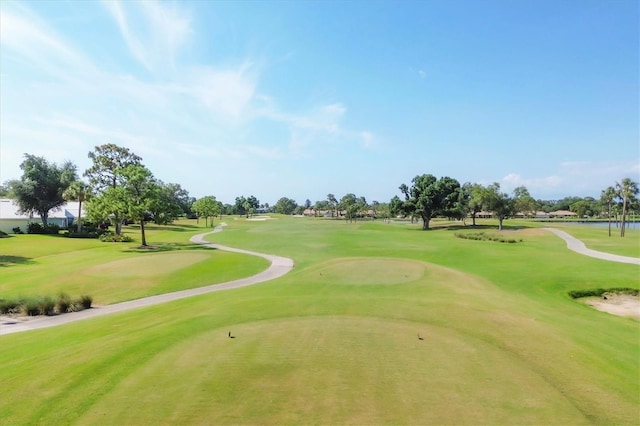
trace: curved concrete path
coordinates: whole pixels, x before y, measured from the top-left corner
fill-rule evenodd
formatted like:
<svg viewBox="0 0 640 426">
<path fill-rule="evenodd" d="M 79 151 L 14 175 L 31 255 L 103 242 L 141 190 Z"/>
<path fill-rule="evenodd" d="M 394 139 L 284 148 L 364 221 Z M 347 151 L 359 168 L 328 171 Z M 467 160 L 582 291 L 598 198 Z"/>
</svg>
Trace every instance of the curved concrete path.
<svg viewBox="0 0 640 426">
<path fill-rule="evenodd" d="M 39 317 L 22 321 L 5 321 L 0 324 L 0 335 L 56 326 L 72 322 L 142 307 L 150 306 L 185 298 L 223 290 L 232 289 L 251 285 L 274 279 L 284 275 L 293 268 L 294 264 L 292 259 L 219 245 L 207 242 L 204 238 L 208 234 L 220 232 L 227 223 L 223 223 L 212 231 L 194 236 L 189 240 L 194 243 L 201 244 L 211 248 L 262 257 L 270 261 L 271 265 L 264 271 L 249 277 L 227 282 L 196 288 L 162 294 L 90 309 L 62 315 Z"/>
<path fill-rule="evenodd" d="M 609 261 L 640 265 L 640 258 L 629 257 L 602 252 L 590 249 L 587 248 L 583 242 L 564 231 L 553 228 L 541 228 L 555 234 L 564 240 L 567 244 L 567 248 L 575 252 L 591 257 Z"/>
</svg>

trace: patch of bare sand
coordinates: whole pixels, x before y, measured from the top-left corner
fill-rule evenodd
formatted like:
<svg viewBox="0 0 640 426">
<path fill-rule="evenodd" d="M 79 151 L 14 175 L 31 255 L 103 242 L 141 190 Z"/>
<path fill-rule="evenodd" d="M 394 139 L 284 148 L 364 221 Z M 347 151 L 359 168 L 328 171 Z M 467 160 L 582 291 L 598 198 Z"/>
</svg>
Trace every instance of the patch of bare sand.
<svg viewBox="0 0 640 426">
<path fill-rule="evenodd" d="M 634 318 L 640 321 L 640 295 L 621 294 L 613 293 L 606 293 L 601 297 L 595 297 L 585 298 L 585 303 L 598 310 L 612 314 L 621 316 Z"/>
</svg>

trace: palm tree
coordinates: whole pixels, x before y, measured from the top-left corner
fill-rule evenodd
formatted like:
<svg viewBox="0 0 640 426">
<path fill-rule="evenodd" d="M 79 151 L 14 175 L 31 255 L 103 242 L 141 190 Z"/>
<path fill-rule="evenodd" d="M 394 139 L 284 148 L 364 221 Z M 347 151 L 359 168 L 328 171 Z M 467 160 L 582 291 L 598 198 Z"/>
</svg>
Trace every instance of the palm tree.
<svg viewBox="0 0 640 426">
<path fill-rule="evenodd" d="M 629 178 L 625 178 L 620 182 L 616 184 L 616 189 L 618 193 L 618 197 L 622 199 L 622 214 L 621 231 L 620 236 L 623 237 L 625 236 L 625 217 L 627 212 L 627 208 L 633 199 L 640 191 L 638 183 L 633 181 Z"/>
<path fill-rule="evenodd" d="M 82 221 L 81 217 L 82 211 L 82 203 L 90 198 L 92 194 L 92 190 L 90 186 L 83 182 L 78 180 L 71 183 L 71 185 L 64 191 L 63 196 L 64 200 L 74 201 L 78 201 L 79 205 L 77 227 L 77 231 L 79 234 L 82 230 Z"/>
<path fill-rule="evenodd" d="M 616 197 L 617 191 L 612 187 L 610 186 L 601 192 L 601 202 L 607 205 L 608 223 L 608 234 L 611 238 L 611 207 Z"/>
</svg>

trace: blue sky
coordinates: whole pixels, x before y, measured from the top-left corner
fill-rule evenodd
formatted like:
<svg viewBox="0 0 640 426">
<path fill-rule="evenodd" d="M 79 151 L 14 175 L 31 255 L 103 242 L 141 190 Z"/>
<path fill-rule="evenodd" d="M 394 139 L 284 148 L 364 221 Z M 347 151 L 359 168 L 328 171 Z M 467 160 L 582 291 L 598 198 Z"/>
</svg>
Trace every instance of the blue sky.
<svg viewBox="0 0 640 426">
<path fill-rule="evenodd" d="M 18 178 L 24 152 L 57 161 L 72 160 L 82 173 L 90 164 L 86 154 L 96 146 L 109 142 L 131 148 L 160 180 L 179 183 L 195 197 L 211 195 L 231 204 L 237 195 L 253 196 L 272 205 L 282 196 L 301 203 L 352 193 L 383 203 L 399 193 L 398 186 L 423 173 L 454 177 L 461 182 L 500 183 L 505 192 L 524 184 L 535 198 L 555 199 L 570 195 L 598 197 L 601 190 L 625 177 L 640 178 L 639 2 L 630 0 L 581 1 L 245 1 L 117 2 L 63 1 L 0 2 L 0 181 Z"/>
</svg>

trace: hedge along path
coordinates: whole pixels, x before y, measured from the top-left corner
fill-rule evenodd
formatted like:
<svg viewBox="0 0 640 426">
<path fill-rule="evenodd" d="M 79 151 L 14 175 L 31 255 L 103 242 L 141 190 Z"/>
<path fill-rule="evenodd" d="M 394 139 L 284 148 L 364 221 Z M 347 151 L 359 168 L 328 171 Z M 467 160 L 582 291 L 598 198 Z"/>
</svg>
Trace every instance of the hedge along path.
<svg viewBox="0 0 640 426">
<path fill-rule="evenodd" d="M 55 316 L 39 318 L 22 322 L 16 321 L 5 322 L 0 325 L 0 335 L 8 334 L 62 325 L 72 322 L 159 304 L 190 297 L 218 291 L 238 288 L 260 283 L 280 277 L 289 272 L 294 266 L 293 260 L 288 258 L 225 246 L 208 242 L 203 238 L 210 234 L 221 232 L 226 223 L 221 223 L 213 231 L 193 236 L 190 241 L 210 248 L 261 257 L 271 262 L 270 266 L 262 272 L 249 277 L 223 283 L 152 296 L 114 304 L 102 307 L 95 307 L 86 310 Z"/>
<path fill-rule="evenodd" d="M 640 258 L 631 257 L 612 254 L 598 251 L 587 248 L 583 242 L 564 231 L 553 228 L 541 228 L 557 235 L 565 241 L 569 250 L 591 257 L 609 261 L 640 265 Z"/>
</svg>

